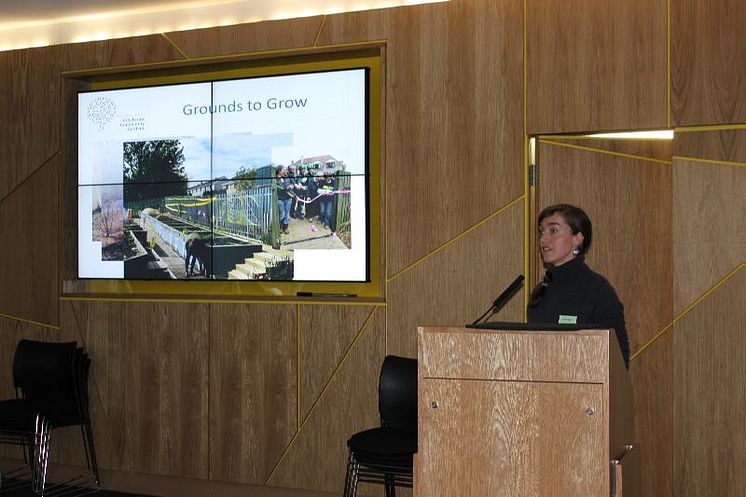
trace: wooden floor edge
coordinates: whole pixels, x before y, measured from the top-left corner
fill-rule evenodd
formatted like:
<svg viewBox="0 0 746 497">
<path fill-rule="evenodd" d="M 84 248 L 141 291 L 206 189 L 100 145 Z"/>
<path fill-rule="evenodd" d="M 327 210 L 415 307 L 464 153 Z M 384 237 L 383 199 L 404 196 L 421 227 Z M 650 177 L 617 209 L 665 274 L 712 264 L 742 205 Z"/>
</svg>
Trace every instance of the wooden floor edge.
<svg viewBox="0 0 746 497">
<path fill-rule="evenodd" d="M 102 490 L 141 494 L 158 497 L 203 497 L 207 495 L 214 497 L 234 497 L 238 495 L 257 497 L 325 497 L 338 496 L 341 491 L 344 475 L 340 475 L 340 492 L 331 493 L 311 490 L 293 489 L 278 487 L 237 483 L 130 472 L 106 470 L 101 470 Z M 52 482 L 67 479 L 79 475 L 84 471 L 83 467 L 59 464 L 49 461 L 49 475 Z M 21 465 L 23 461 L 9 458 L 0 458 L 0 472 L 4 472 Z"/>
</svg>

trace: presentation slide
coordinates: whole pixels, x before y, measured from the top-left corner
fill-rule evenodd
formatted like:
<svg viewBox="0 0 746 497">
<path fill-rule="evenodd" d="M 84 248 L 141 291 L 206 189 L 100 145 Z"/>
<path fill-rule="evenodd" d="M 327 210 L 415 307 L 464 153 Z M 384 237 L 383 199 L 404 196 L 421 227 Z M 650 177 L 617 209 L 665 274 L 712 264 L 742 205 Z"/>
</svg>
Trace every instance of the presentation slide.
<svg viewBox="0 0 746 497">
<path fill-rule="evenodd" d="M 367 68 L 218 81 L 83 92 L 78 94 L 78 277 L 132 279 L 326 281 L 368 281 L 368 263 Z"/>
</svg>

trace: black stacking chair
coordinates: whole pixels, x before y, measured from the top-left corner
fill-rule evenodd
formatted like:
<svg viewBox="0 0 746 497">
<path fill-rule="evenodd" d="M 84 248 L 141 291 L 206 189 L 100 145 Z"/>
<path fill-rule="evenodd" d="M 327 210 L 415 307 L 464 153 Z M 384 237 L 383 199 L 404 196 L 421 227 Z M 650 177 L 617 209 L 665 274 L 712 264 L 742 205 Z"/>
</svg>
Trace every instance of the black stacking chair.
<svg viewBox="0 0 746 497">
<path fill-rule="evenodd" d="M 26 466 L 7 476 L 22 483 L 24 470 L 30 474 L 32 490 L 39 495 L 52 495 L 80 491 L 84 482 L 89 491 L 101 489 L 94 448 L 88 403 L 88 374 L 90 367 L 90 360 L 87 354 L 73 342 L 56 343 L 21 340 L 16 349 L 13 365 L 13 375 L 17 398 L 0 402 L 0 442 L 23 446 Z M 45 486 L 52 429 L 77 425 L 81 427 L 86 458 L 91 477 L 85 475 L 51 487 Z"/>
<path fill-rule="evenodd" d="M 379 381 L 379 412 L 382 426 L 354 434 L 347 442 L 349 453 L 344 493 L 344 497 L 355 497 L 358 481 L 385 485 L 385 497 L 395 497 L 395 487 L 413 487 L 413 456 L 417 451 L 417 360 L 395 356 L 386 356 L 382 365 Z"/>
</svg>

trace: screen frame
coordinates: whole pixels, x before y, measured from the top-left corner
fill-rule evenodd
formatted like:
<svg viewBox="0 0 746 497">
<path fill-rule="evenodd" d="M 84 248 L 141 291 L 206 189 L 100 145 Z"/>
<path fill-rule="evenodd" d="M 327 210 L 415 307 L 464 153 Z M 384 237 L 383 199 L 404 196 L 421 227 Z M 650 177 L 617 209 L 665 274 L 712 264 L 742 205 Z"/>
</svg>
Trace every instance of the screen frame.
<svg viewBox="0 0 746 497">
<path fill-rule="evenodd" d="M 67 121 L 67 144 L 77 143 L 77 96 L 79 92 L 249 78 L 255 77 L 298 74 L 363 68 L 367 69 L 367 149 L 368 179 L 366 183 L 367 265 L 368 281 L 250 281 L 228 280 L 146 280 L 86 279 L 77 277 L 77 223 L 73 221 L 75 234 L 74 243 L 66 242 L 67 251 L 62 293 L 67 296 L 112 297 L 154 296 L 178 299 L 206 296 L 206 300 L 287 298 L 363 300 L 381 301 L 384 296 L 383 239 L 383 172 L 382 161 L 384 84 L 383 79 L 383 47 L 380 43 L 362 46 L 293 51 L 286 53 L 255 54 L 227 59 L 220 58 L 169 64 L 117 71 L 113 68 L 66 73 Z M 66 187 L 68 214 L 60 216 L 70 225 L 71 212 L 77 214 L 77 148 L 72 145 L 67 154 L 67 183 L 74 185 L 73 191 Z"/>
</svg>

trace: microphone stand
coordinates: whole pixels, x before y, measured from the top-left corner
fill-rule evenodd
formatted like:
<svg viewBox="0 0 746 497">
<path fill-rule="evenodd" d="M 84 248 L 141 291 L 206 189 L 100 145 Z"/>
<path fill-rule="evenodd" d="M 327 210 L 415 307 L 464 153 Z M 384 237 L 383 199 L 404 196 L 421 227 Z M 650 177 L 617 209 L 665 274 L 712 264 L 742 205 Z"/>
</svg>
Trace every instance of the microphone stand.
<svg viewBox="0 0 746 497">
<path fill-rule="evenodd" d="M 524 275 L 519 275 L 495 300 L 492 305 L 484 314 L 474 321 L 471 325 L 475 325 L 482 321 L 485 317 L 489 318 L 500 310 L 512 297 L 522 285 L 524 279 Z"/>
</svg>

